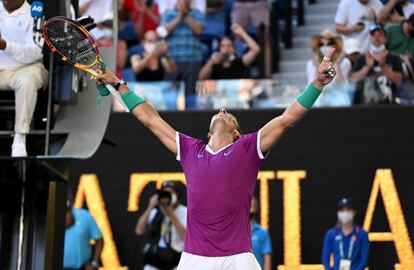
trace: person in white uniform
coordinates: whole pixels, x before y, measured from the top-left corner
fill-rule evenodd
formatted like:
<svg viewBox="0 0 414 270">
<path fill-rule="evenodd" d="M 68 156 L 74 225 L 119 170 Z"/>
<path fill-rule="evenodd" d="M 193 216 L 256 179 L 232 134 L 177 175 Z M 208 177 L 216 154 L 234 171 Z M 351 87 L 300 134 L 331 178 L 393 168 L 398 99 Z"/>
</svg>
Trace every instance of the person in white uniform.
<svg viewBox="0 0 414 270">
<path fill-rule="evenodd" d="M 26 145 L 26 135 L 29 131 L 31 122 L 37 99 L 37 91 L 46 85 L 47 81 L 47 72 L 44 67 L 42 61 L 43 60 L 42 49 L 43 43 L 42 38 L 37 38 L 35 43 L 33 27 L 34 19 L 31 15 L 31 6 L 24 0 L 3 0 L 0 4 L 0 90 L 15 90 L 15 134 L 12 146 L 12 157 L 22 157 L 27 156 Z"/>
</svg>

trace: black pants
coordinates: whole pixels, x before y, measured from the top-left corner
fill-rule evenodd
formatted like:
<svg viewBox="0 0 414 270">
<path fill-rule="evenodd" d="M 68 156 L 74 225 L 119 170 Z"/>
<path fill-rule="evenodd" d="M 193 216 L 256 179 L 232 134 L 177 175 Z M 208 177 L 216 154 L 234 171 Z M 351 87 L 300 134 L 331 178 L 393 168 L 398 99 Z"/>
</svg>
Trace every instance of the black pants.
<svg viewBox="0 0 414 270">
<path fill-rule="evenodd" d="M 72 268 L 65 268 L 62 270 L 84 270 L 84 267 L 82 267 L 78 269 Z"/>
</svg>

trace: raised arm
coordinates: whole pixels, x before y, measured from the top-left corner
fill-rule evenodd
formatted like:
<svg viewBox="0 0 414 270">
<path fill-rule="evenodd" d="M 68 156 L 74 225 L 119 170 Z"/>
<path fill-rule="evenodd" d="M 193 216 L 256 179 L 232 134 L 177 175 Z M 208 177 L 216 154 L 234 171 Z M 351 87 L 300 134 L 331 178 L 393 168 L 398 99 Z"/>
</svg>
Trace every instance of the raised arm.
<svg viewBox="0 0 414 270">
<path fill-rule="evenodd" d="M 167 123 L 162 119 L 158 113 L 149 103 L 145 102 L 128 88 L 126 85 L 121 85 L 119 88 L 119 92 L 125 102 L 131 110 L 131 113 L 155 135 L 169 150 L 175 154 L 177 154 L 176 141 L 176 131 Z M 104 74 L 101 75 L 96 78 L 94 78 L 100 82 L 109 84 L 114 86 L 118 83 L 120 79 L 116 77 L 116 76 L 112 71 L 107 68 Z"/>
<path fill-rule="evenodd" d="M 333 64 L 330 60 L 335 52 L 335 48 L 332 48 L 325 57 L 319 67 L 316 77 L 313 81 L 291 105 L 286 108 L 282 115 L 274 118 L 265 125 L 260 131 L 261 152 L 267 152 L 277 142 L 288 128 L 294 126 L 307 112 L 312 106 L 321 92 L 324 86 L 331 82 L 336 73 Z"/>
<path fill-rule="evenodd" d="M 246 44 L 249 49 L 248 52 L 245 53 L 242 58 L 243 63 L 245 66 L 249 66 L 255 59 L 259 53 L 260 51 L 260 47 L 255 40 L 251 37 L 249 35 L 243 28 L 243 27 L 236 23 L 234 23 L 231 27 L 232 31 L 237 35 L 239 35 Z"/>
</svg>

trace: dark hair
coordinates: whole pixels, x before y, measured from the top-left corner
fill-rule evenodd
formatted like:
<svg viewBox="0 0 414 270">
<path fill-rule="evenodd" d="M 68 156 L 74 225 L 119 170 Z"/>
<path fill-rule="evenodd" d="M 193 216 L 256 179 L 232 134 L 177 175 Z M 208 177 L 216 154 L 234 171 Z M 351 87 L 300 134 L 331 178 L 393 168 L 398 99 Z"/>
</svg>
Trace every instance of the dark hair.
<svg viewBox="0 0 414 270">
<path fill-rule="evenodd" d="M 414 25 L 414 13 L 412 13 L 407 20 L 407 22 L 411 24 L 413 27 Z"/>
<path fill-rule="evenodd" d="M 220 39 L 219 43 L 221 46 L 221 42 L 226 39 L 230 41 L 231 41 L 231 42 L 234 48 L 235 46 L 234 41 L 228 36 L 224 36 Z"/>
</svg>

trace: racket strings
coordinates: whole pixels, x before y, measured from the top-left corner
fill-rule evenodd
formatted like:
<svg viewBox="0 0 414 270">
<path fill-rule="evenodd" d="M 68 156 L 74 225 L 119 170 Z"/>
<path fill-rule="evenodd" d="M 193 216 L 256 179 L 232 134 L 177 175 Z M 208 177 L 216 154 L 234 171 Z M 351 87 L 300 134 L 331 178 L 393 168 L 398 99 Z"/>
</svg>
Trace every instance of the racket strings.
<svg viewBox="0 0 414 270">
<path fill-rule="evenodd" d="M 93 44 L 83 32 L 77 27 L 67 22 L 63 21 L 56 21 L 50 24 L 49 24 L 46 31 L 46 35 L 48 36 L 49 40 L 56 49 L 57 50 L 70 61 L 88 67 L 94 64 L 96 61 L 97 56 Z"/>
</svg>

